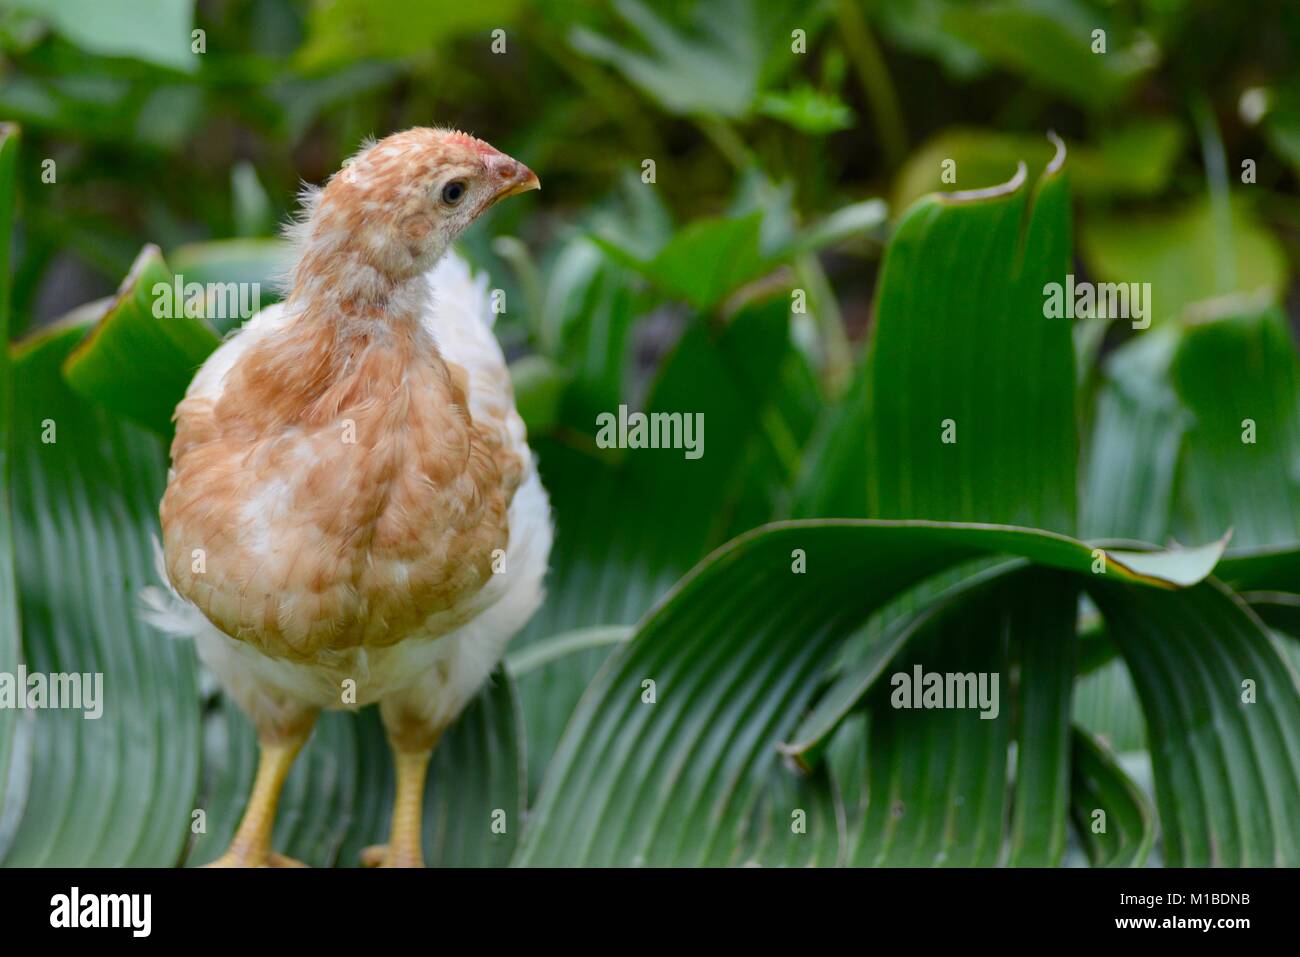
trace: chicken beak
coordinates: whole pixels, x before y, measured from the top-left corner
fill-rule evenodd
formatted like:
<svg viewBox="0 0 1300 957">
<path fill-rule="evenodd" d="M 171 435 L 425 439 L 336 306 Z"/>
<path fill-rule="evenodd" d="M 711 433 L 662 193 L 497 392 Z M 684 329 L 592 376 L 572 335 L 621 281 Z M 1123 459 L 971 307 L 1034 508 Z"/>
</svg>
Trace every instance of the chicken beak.
<svg viewBox="0 0 1300 957">
<path fill-rule="evenodd" d="M 532 170 L 520 163 L 516 163 L 517 171 L 498 195 L 498 200 L 532 190 L 540 190 L 540 181 Z"/>
<path fill-rule="evenodd" d="M 507 197 L 531 190 L 540 189 L 540 183 L 535 173 L 525 165 L 503 154 L 499 154 L 487 163 L 498 185 L 496 191 L 492 196 L 490 204 L 494 204 Z"/>
</svg>

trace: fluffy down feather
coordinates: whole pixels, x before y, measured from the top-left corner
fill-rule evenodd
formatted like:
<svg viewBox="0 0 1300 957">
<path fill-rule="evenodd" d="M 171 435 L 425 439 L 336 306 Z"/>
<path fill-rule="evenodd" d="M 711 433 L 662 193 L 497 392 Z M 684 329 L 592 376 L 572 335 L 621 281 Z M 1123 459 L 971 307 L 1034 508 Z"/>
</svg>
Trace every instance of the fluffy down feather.
<svg viewBox="0 0 1300 957">
<path fill-rule="evenodd" d="M 345 708 L 342 691 L 347 678 L 356 682 L 356 706 L 381 700 L 386 722 L 396 741 L 406 725 L 416 745 L 433 729 L 445 727 L 462 710 L 503 655 L 507 643 L 539 605 L 552 536 L 549 508 L 514 402 L 507 367 L 495 337 L 485 275 L 474 279 L 464 259 L 448 252 L 425 277 L 430 293 L 419 319 L 453 376 L 452 395 L 464 396 L 471 421 L 488 425 L 496 458 L 516 462 L 518 474 L 506 483 L 513 488 L 502 521 L 504 556 L 486 551 L 488 562 L 503 573 L 485 575 L 481 584 L 452 590 L 448 602 L 406 609 L 405 625 L 375 619 L 372 600 L 359 603 L 358 625 L 340 639 L 337 630 L 319 640 L 294 624 L 297 607 L 286 617 L 281 606 L 276 633 L 284 636 L 284 643 L 233 638 L 172 589 L 149 588 L 146 598 L 149 620 L 167 633 L 195 638 L 201 659 L 264 733 L 292 733 L 307 708 Z M 192 383 L 185 399 L 190 408 L 218 408 L 238 363 L 260 346 L 292 333 L 296 318 L 280 304 L 261 311 L 209 358 Z M 279 555 L 291 570 L 300 566 L 311 541 L 285 542 L 285 536 L 299 531 L 291 519 L 292 490 L 269 486 L 249 507 L 246 525 L 228 531 L 251 550 L 263 549 L 271 566 Z M 396 561 L 373 581 L 378 590 L 401 574 Z M 172 544 L 169 554 L 187 558 L 192 550 Z M 167 570 L 176 581 L 178 562 L 173 558 Z M 182 448 L 178 464 L 183 472 L 188 451 Z M 202 508 L 203 490 L 198 491 L 193 508 Z M 459 560 L 453 550 L 445 559 L 452 565 Z"/>
</svg>

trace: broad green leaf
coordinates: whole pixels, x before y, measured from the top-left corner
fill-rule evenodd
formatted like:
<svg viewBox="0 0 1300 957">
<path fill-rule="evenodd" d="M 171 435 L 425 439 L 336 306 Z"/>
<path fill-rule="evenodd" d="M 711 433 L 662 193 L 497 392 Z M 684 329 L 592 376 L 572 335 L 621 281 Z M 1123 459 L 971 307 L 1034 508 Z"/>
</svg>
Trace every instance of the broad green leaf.
<svg viewBox="0 0 1300 957">
<path fill-rule="evenodd" d="M 1281 545 L 1235 549 L 1222 560 L 1221 567 L 1216 569 L 1216 576 L 1239 592 L 1254 591 L 1288 592 L 1293 590 L 1300 579 L 1300 543 L 1288 543 Z"/>
<path fill-rule="evenodd" d="M 0 673 L 15 674 L 22 657 L 14 558 L 14 539 L 11 515 L 11 466 L 10 455 L 14 398 L 13 377 L 8 349 L 10 313 L 10 246 L 16 190 L 15 173 L 21 131 L 16 125 L 0 122 L 0 345 L 5 346 L 0 351 Z M 0 710 L 0 825 L 7 819 L 6 805 L 21 792 L 20 780 L 25 781 L 27 769 L 11 765 L 12 746 L 19 716 L 14 710 Z M 4 852 L 5 835 L 0 827 L 0 858 Z"/>
<path fill-rule="evenodd" d="M 997 717 L 988 720 L 975 711 L 952 709 L 915 712 L 897 709 L 891 682 L 877 685 L 868 705 L 870 736 L 866 777 L 848 814 L 864 818 L 851 843 L 849 862 L 862 865 L 993 865 L 1004 857 L 1013 865 L 1058 864 L 1065 844 L 1069 683 L 1074 639 L 1069 599 L 1076 587 L 1065 577 L 1035 570 L 997 576 L 993 587 L 965 588 L 956 600 L 931 609 L 919 634 L 890 666 L 895 675 L 910 674 L 917 665 L 925 671 L 997 674 L 1001 691 Z M 1008 741 L 1017 738 L 1016 782 L 1010 793 L 1006 787 Z M 1011 700 L 1009 674 L 1019 670 L 1019 698 Z M 1010 800 L 1010 844 L 1004 849 L 1004 824 Z M 1024 601 L 1025 594 L 1039 595 L 1039 601 Z"/>
<path fill-rule="evenodd" d="M 1275 300 L 1285 287 L 1288 273 L 1284 255 L 1276 239 L 1257 220 L 1243 200 L 1232 204 L 1231 237 L 1223 238 L 1209 202 L 1201 200 L 1161 214 L 1100 214 L 1083 219 L 1080 231 L 1080 254 L 1098 282 L 1150 283 L 1151 322 L 1155 325 L 1180 318 L 1191 304 L 1235 293 L 1259 293 Z M 1234 254 L 1226 262 L 1221 253 L 1225 241 Z"/>
<path fill-rule="evenodd" d="M 1008 800 L 1007 757 L 1012 721 L 1011 703 L 1000 697 L 997 715 L 973 707 L 914 710 L 894 707 L 905 689 L 892 687 L 894 681 L 878 683 L 868 700 L 869 729 L 865 805 L 847 811 L 863 820 L 846 859 L 853 866 L 992 866 L 1001 854 Z M 1009 690 L 1007 633 L 1015 628 L 1004 594 L 987 588 L 939 614 L 890 666 L 895 675 L 914 676 L 916 668 L 926 672 L 985 675 Z"/>
<path fill-rule="evenodd" d="M 1125 662 L 1117 657 L 1088 674 L 1078 678 L 1074 689 L 1073 716 L 1076 724 L 1105 743 L 1111 749 L 1121 753 L 1145 749 L 1147 744 L 1145 727 L 1137 694 Z"/>
<path fill-rule="evenodd" d="M 1058 573 L 1034 572 L 1013 579 L 1010 597 L 1004 591 L 1000 606 L 1010 609 L 1010 655 L 1019 667 L 1015 736 L 1017 754 L 1009 840 L 1008 863 L 1013 866 L 1059 866 L 1065 851 L 1070 784 L 1071 695 L 1077 654 L 1075 613 L 1079 583 Z"/>
<path fill-rule="evenodd" d="M 1087 447 L 1082 489 L 1080 532 L 1088 538 L 1123 538 L 1152 542 L 1163 541 L 1170 527 L 1176 470 L 1188 418 L 1170 382 L 1170 367 L 1179 337 L 1171 328 L 1140 335 L 1111 354 L 1104 362 L 1092 417 L 1091 439 Z M 1214 535 L 1221 535 L 1227 528 L 1222 525 Z"/>
<path fill-rule="evenodd" d="M 1155 819 L 1147 799 L 1120 767 L 1114 757 L 1103 745 L 1084 730 L 1075 727 L 1072 738 L 1071 789 L 1070 809 L 1076 830 L 1094 867 L 1141 867 L 1144 863 L 1155 838 Z"/>
<path fill-rule="evenodd" d="M 102 675 L 102 717 L 89 721 L 77 710 L 45 710 L 35 713 L 33 753 L 44 758 L 34 762 L 26 812 L 5 863 L 18 866 L 163 866 L 178 863 L 186 840 L 197 791 L 200 744 L 198 695 L 192 649 L 142 624 L 136 596 L 154 577 L 150 540 L 158 535 L 157 512 L 167 464 L 157 437 L 82 400 L 63 383 L 60 367 L 86 330 L 78 323 L 49 331 L 15 348 L 13 500 L 26 666 L 33 673 L 72 672 Z"/>
<path fill-rule="evenodd" d="M 685 449 L 628 449 L 620 453 L 594 448 L 595 420 L 582 423 L 588 434 L 568 431 L 554 439 L 534 440 L 542 476 L 551 498 L 557 528 L 545 603 L 513 645 L 514 654 L 526 653 L 536 643 L 580 628 L 631 624 L 686 571 L 729 536 L 770 519 L 788 476 L 775 447 L 774 433 L 787 436 L 798 452 L 810 424 L 784 412 L 772 388 L 785 364 L 797 358 L 789 344 L 787 305 L 779 301 L 742 310 L 716 339 L 702 324 L 692 324 L 667 360 L 646 404 L 647 412 L 700 414 L 704 424 L 703 456 L 688 460 Z M 599 646 L 547 662 L 520 677 L 535 786 L 574 706 L 609 650 Z M 601 410 L 617 415 L 617 407 Z"/>
<path fill-rule="evenodd" d="M 194 0 L 10 0 L 10 7 L 37 15 L 73 43 L 88 52 L 105 56 L 130 57 L 181 71 L 192 72 L 198 68 L 198 58 L 191 50 L 191 32 L 194 22 Z"/>
<path fill-rule="evenodd" d="M 1279 635 L 1281 649 L 1291 662 L 1293 669 L 1300 671 L 1300 593 L 1266 592 L 1245 592 L 1240 596 L 1248 603 L 1251 609 L 1270 630 Z"/>
<path fill-rule="evenodd" d="M 509 861 L 522 828 L 525 777 L 522 729 L 513 681 L 500 671 L 444 736 L 434 755 L 424 796 L 424 853 L 428 866 L 501 866 Z M 353 714 L 330 712 L 323 715 L 285 784 L 272 843 L 276 850 L 314 866 L 359 866 L 363 848 L 386 841 L 394 791 L 394 772 L 389 748 L 375 708 Z M 192 866 L 207 863 L 224 851 L 233 835 L 250 792 L 257 761 L 256 735 L 246 717 L 224 698 L 209 717 L 206 726 L 204 806 L 208 831 L 197 840 L 186 862 Z M 503 812 L 504 833 L 493 830 L 493 814 Z"/>
<path fill-rule="evenodd" d="M 741 838 L 778 762 L 777 746 L 793 732 L 844 638 L 893 595 L 955 563 L 988 554 L 1010 554 L 1069 571 L 1091 574 L 1092 552 L 1086 545 L 1050 532 L 996 526 L 904 521 L 831 520 L 781 523 L 754 530 L 728 543 L 683 579 L 614 654 L 583 696 L 551 761 L 516 864 L 736 864 L 744 846 Z M 1222 547 L 1218 545 L 1200 552 L 1198 570 L 1190 567 L 1188 554 L 1166 553 L 1182 584 L 1188 572 L 1209 573 Z M 1123 563 L 1133 556 L 1109 553 L 1108 577 L 1139 580 Z M 793 573 L 791 561 L 796 548 L 807 556 L 806 572 Z M 1147 556 L 1148 567 L 1160 563 L 1159 556 Z"/>
<path fill-rule="evenodd" d="M 1031 192 L 1020 179 L 978 195 L 931 195 L 918 202 L 901 220 L 887 250 L 877 291 L 876 318 L 866 363 L 823 438 L 822 448 L 801 485 L 797 513 L 994 521 L 1073 531 L 1076 463 L 1072 349 L 1069 323 L 1044 319 L 1042 286 L 1062 280 L 1069 261 L 1069 210 L 1063 151 Z"/>
<path fill-rule="evenodd" d="M 1046 282 L 1060 280 L 1069 258 L 1068 189 L 1062 173 L 1063 147 L 1059 149 L 1031 194 L 1023 185 L 1024 167 L 1013 182 L 980 195 L 930 195 L 905 214 L 887 249 L 877 290 L 876 319 L 866 360 L 842 405 L 830 417 L 817 454 L 809 458 L 796 503 L 797 515 L 851 515 L 1010 522 L 1073 531 L 1075 508 L 1074 388 L 1069 323 L 1044 320 L 1041 290 Z M 905 599 L 888 606 L 845 649 L 843 671 L 801 732 L 804 760 L 816 760 L 815 748 L 877 674 L 879 654 L 909 631 L 918 611 L 971 570 L 962 568 L 923 584 Z"/>
<path fill-rule="evenodd" d="M 1193 418 L 1185 440 L 1181 487 L 1185 517 L 1182 524 L 1189 539 L 1212 529 L 1233 529 L 1234 547 L 1285 545 L 1300 540 L 1300 390 L 1295 345 L 1286 315 L 1278 307 L 1240 310 L 1186 327 L 1174 361 L 1172 378 L 1181 399 Z"/>
<path fill-rule="evenodd" d="M 818 703 L 794 737 L 798 740 L 821 732 L 815 717 L 835 704 L 838 689 L 849 683 L 853 705 L 865 694 L 888 663 L 894 673 L 909 673 L 914 663 L 928 670 L 967 672 L 970 665 L 940 655 L 936 642 L 1011 657 L 998 669 L 1003 677 L 1018 670 L 1019 699 L 1001 698 L 1007 717 L 1015 716 L 1018 763 L 1012 807 L 1008 864 L 1041 866 L 1059 863 L 1064 849 L 1070 691 L 1074 648 L 1073 583 L 1057 574 L 1018 571 L 1019 563 L 967 577 L 914 617 L 899 619 L 896 639 L 864 662 L 876 663 L 874 675 L 849 669 Z M 852 832 L 853 861 L 863 864 L 997 863 L 1002 838 L 974 841 L 970 830 L 1001 835 L 1003 800 L 979 766 L 966 766 L 966 776 L 959 779 L 952 764 L 928 751 L 930 741 L 957 754 L 988 747 L 993 765 L 1004 767 L 1007 727 L 970 721 L 971 715 L 954 711 L 925 717 L 892 713 L 889 688 L 880 683 L 869 697 L 872 735 L 861 784 L 845 794 L 846 805 L 855 794 L 858 808 L 848 814 L 866 818 Z M 974 808 L 967 802 L 975 792 L 985 793 L 984 815 L 964 819 L 963 833 L 948 824 Z M 924 766 L 908 763 L 909 754 L 930 754 Z M 1010 647 L 1002 647 L 1001 632 L 1010 633 Z M 885 796 L 885 802 L 870 803 L 872 793 Z M 798 759 L 798 748 L 781 747 Z"/>
<path fill-rule="evenodd" d="M 243 238 L 186 244 L 171 251 L 167 258 L 175 274 L 186 284 L 198 284 L 204 287 L 208 306 L 203 316 L 220 334 L 225 335 L 251 317 L 252 313 L 279 300 L 282 292 L 281 279 L 287 274 L 290 252 L 286 243 L 278 239 Z"/>
<path fill-rule="evenodd" d="M 815 766 L 821 749 L 853 709 L 858 707 L 889 664 L 917 634 L 933 627 L 932 622 L 936 617 L 947 614 L 954 605 L 968 599 L 971 592 L 984 589 L 990 581 L 995 581 L 1014 571 L 1021 563 L 1013 562 L 961 576 L 955 583 L 944 588 L 926 589 L 926 583 L 922 583 L 920 600 L 899 605 L 894 614 L 888 609 L 879 616 L 880 625 L 852 637 L 847 644 L 853 646 L 842 669 L 800 723 L 790 741 L 782 744 L 779 749 L 805 769 Z"/>
<path fill-rule="evenodd" d="M 66 359 L 63 372 L 69 386 L 83 398 L 97 403 L 165 437 L 172 435 L 172 414 L 195 372 L 220 341 L 215 331 L 202 319 L 189 314 L 184 296 L 175 295 L 175 278 L 164 262 L 157 247 L 145 246 L 122 283 L 114 303 Z"/>
<path fill-rule="evenodd" d="M 269 239 L 234 239 L 178 247 L 173 274 L 155 246 L 144 246 L 111 305 L 69 357 L 63 375 L 77 393 L 167 438 L 172 434 L 172 415 L 195 373 L 221 342 L 217 333 L 233 329 L 276 298 L 274 282 L 286 254 L 283 243 Z"/>
<path fill-rule="evenodd" d="M 887 250 L 877 294 L 876 321 L 868 359 L 830 436 L 828 456 L 813 467 L 813 507 L 842 514 L 1016 521 L 1073 531 L 1076 469 L 1072 340 L 1069 324 L 1044 318 L 1042 288 L 1062 279 L 1069 260 L 1068 190 L 1063 178 L 1064 148 L 1058 143 L 1032 193 L 1018 180 L 980 196 L 927 196 L 903 218 Z M 962 715 L 933 715 L 915 723 L 880 708 L 887 690 L 876 687 L 868 761 L 872 783 L 911 816 L 903 826 L 881 800 L 870 807 L 852 859 L 866 863 L 995 863 L 1003 852 L 1003 794 L 970 777 L 959 781 L 940 772 L 941 760 L 928 767 L 906 763 L 922 741 L 950 743 L 954 754 L 989 752 L 994 771 L 1004 766 L 1008 724 L 999 731 L 962 724 Z M 1036 588 L 1041 601 L 987 607 L 988 623 L 1015 618 L 1023 718 L 1017 728 L 1023 772 L 1017 776 L 1007 858 L 1013 864 L 1057 863 L 1064 852 L 1069 719 L 1076 600 L 1071 586 L 1047 587 Z M 908 603 L 885 608 L 852 648 L 842 672 L 798 732 L 791 752 L 806 757 L 877 676 L 896 649 L 931 627 L 930 618 L 981 577 L 977 574 L 954 586 L 945 575 L 921 585 Z M 973 803 L 963 810 L 925 800 L 949 786 L 971 793 Z M 963 819 L 961 837 L 941 822 L 950 811 Z M 1004 589 L 990 600 L 1012 602 Z M 945 604 L 925 606 L 943 593 Z M 975 793 L 987 797 L 976 810 Z"/>
<path fill-rule="evenodd" d="M 1042 289 L 1047 282 L 1060 281 L 1070 259 L 1069 192 L 1061 170 L 1064 149 L 1034 189 L 972 199 L 934 197 L 917 204 L 898 227 L 883 265 L 869 372 L 871 383 L 867 492 L 871 515 L 1025 523 L 1066 532 L 1074 529 L 1077 458 L 1074 416 L 1072 342 L 1068 323 L 1045 320 Z M 943 349 L 934 348 L 931 329 L 941 329 Z"/>
<path fill-rule="evenodd" d="M 1241 597 L 1250 605 L 1251 609 L 1269 628 L 1296 638 L 1300 638 L 1300 594 L 1284 592 L 1256 591 L 1242 593 Z"/>
<path fill-rule="evenodd" d="M 807 777 L 794 774 L 786 767 L 776 764 L 770 769 L 755 810 L 746 820 L 746 829 L 738 837 L 734 861 L 739 866 L 801 867 L 834 867 L 842 861 L 843 851 L 838 818 L 841 811 L 837 793 L 826 767 L 818 768 Z"/>
<path fill-rule="evenodd" d="M 1180 329 L 1168 328 L 1141 336 L 1112 355 L 1099 396 L 1085 484 L 1085 533 L 1161 541 L 1169 529 L 1174 466 L 1181 454 L 1181 534 L 1185 537 L 1233 529 L 1233 544 L 1242 564 L 1225 566 L 1221 575 L 1249 587 L 1294 587 L 1300 565 L 1287 557 L 1296 535 L 1294 513 L 1300 446 L 1293 344 L 1284 320 L 1275 309 L 1246 308 L 1210 316 Z M 1130 674 L 1122 662 L 1114 661 L 1080 680 L 1076 691 L 1075 720 L 1122 752 L 1145 747 L 1145 728 Z M 1255 422 L 1255 442 L 1243 443 L 1245 419 Z M 1269 542 L 1278 542 L 1282 549 L 1240 549 Z"/>
<path fill-rule="evenodd" d="M 196 370 L 220 342 L 217 331 L 230 331 L 276 297 L 274 279 L 284 265 L 285 245 L 277 240 L 234 240 L 184 245 L 175 252 L 176 272 L 169 271 L 156 246 L 146 246 L 140 253 L 109 308 L 101 311 L 96 326 L 68 358 L 64 373 L 71 387 L 82 395 L 167 437 L 172 433 L 171 416 Z"/>
<path fill-rule="evenodd" d="M 1300 814 L 1296 813 L 1300 786 L 1300 687 L 1295 673 L 1265 629 L 1238 598 L 1212 580 L 1174 595 L 1146 589 L 1125 589 L 1093 580 L 1087 584 L 1132 674 L 1146 719 L 1160 816 L 1164 858 L 1171 866 L 1296 866 L 1300 861 Z"/>
</svg>

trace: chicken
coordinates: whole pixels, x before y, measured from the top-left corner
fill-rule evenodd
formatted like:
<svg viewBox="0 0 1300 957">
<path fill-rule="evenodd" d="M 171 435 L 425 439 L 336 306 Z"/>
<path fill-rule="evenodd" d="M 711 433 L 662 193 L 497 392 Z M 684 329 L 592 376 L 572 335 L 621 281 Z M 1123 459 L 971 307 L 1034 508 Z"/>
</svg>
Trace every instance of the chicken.
<svg viewBox="0 0 1300 957">
<path fill-rule="evenodd" d="M 540 187 L 532 170 L 477 139 L 457 131 L 417 127 L 366 146 L 321 188 L 304 193 L 302 217 L 290 230 L 296 257 L 285 302 L 259 313 L 205 362 L 178 406 L 169 480 L 161 505 L 164 569 L 176 594 L 153 608 L 156 625 L 195 638 L 199 656 L 256 726 L 261 753 L 253 791 L 230 849 L 215 864 L 227 866 L 292 866 L 270 846 L 281 785 L 322 708 L 351 708 L 377 702 L 395 760 L 397 781 L 389 844 L 366 853 L 366 864 L 421 867 L 421 802 L 431 749 L 499 662 L 508 642 L 539 605 L 552 534 L 548 500 L 537 474 L 492 322 L 485 281 L 476 282 L 449 246 L 484 210 L 502 198 Z"/>
</svg>

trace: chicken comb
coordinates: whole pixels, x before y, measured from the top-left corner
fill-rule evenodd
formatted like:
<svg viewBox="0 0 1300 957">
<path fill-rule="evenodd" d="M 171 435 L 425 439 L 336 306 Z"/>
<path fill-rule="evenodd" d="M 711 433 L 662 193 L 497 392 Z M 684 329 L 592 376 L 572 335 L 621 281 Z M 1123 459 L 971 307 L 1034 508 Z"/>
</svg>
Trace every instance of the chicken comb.
<svg viewBox="0 0 1300 957">
<path fill-rule="evenodd" d="M 451 130 L 446 137 L 446 142 L 466 147 L 482 154 L 497 153 L 496 149 L 489 144 L 469 134 L 459 130 Z"/>
</svg>

